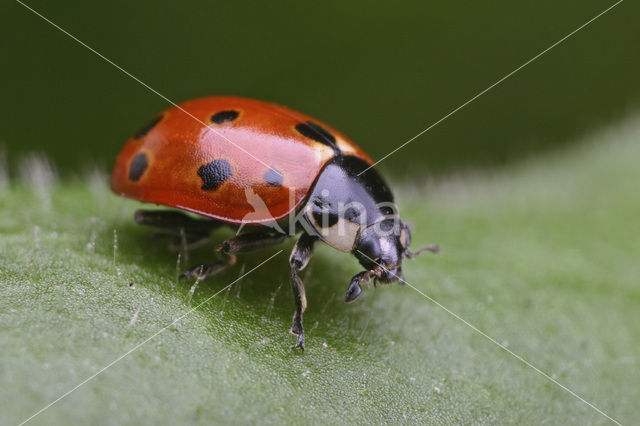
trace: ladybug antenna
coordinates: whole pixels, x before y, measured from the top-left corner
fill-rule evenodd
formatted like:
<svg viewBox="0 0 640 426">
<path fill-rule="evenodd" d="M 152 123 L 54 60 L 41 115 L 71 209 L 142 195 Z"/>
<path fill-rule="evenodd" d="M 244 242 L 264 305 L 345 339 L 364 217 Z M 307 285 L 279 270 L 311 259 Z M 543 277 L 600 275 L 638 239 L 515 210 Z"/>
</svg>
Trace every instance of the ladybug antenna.
<svg viewBox="0 0 640 426">
<path fill-rule="evenodd" d="M 414 252 L 410 252 L 409 250 L 405 250 L 405 255 L 410 259 L 414 259 L 423 252 L 428 251 L 435 254 L 440 253 L 440 247 L 437 245 L 432 245 L 430 246 L 426 246 L 421 248 Z"/>
</svg>

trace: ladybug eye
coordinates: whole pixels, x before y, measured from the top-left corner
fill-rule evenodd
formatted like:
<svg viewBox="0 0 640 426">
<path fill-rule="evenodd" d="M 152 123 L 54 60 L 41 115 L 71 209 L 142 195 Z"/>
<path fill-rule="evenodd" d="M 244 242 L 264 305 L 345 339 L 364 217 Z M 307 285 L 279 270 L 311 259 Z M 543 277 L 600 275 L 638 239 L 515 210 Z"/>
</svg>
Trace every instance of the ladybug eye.
<svg viewBox="0 0 640 426">
<path fill-rule="evenodd" d="M 381 206 L 380 209 L 381 214 L 385 216 L 393 216 L 395 212 L 394 211 L 390 206 Z"/>
</svg>

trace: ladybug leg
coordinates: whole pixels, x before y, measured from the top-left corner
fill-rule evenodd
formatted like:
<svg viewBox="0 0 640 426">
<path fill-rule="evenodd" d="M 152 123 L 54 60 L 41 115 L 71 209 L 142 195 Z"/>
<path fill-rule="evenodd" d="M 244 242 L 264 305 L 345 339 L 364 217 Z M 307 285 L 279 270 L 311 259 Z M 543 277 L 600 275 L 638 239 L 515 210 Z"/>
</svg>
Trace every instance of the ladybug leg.
<svg viewBox="0 0 640 426">
<path fill-rule="evenodd" d="M 289 237 L 285 234 L 275 234 L 272 232 L 259 231 L 243 234 L 225 241 L 216 248 L 220 252 L 225 256 L 225 260 L 205 265 L 197 265 L 185 271 L 181 276 L 183 278 L 193 276 L 202 279 L 208 276 L 216 275 L 228 267 L 236 263 L 236 253 L 248 252 L 260 249 L 266 247 L 279 244 Z"/>
<path fill-rule="evenodd" d="M 345 302 L 350 303 L 354 302 L 362 293 L 361 281 L 369 285 L 372 275 L 374 278 L 374 286 L 377 286 L 375 279 L 374 271 L 363 271 L 352 277 L 352 278 L 345 296 Z"/>
<path fill-rule="evenodd" d="M 180 276 L 180 278 L 195 277 L 199 280 L 206 278 L 208 276 L 216 275 L 224 270 L 228 267 L 236 263 L 236 255 L 227 255 L 225 260 L 205 265 L 197 265 L 184 271 Z"/>
<path fill-rule="evenodd" d="M 241 234 L 225 241 L 217 247 L 217 251 L 227 254 L 233 254 L 257 250 L 274 245 L 278 245 L 288 239 L 290 235 L 277 233 L 260 231 Z"/>
<path fill-rule="evenodd" d="M 354 302 L 362 293 L 362 288 L 360 283 L 363 279 L 365 272 L 361 272 L 353 277 L 350 283 L 347 291 L 345 297 L 345 302 L 350 303 Z"/>
<path fill-rule="evenodd" d="M 296 243 L 290 256 L 290 263 L 291 269 L 290 282 L 296 305 L 296 310 L 293 317 L 293 324 L 291 329 L 291 333 L 297 335 L 297 341 L 294 347 L 304 350 L 303 313 L 306 309 L 307 303 L 304 284 L 298 275 L 298 271 L 304 269 L 311 257 L 314 243 L 317 238 L 305 233 L 303 233 Z"/>
<path fill-rule="evenodd" d="M 177 237 L 171 246 L 172 249 L 179 249 L 185 241 L 189 249 L 204 242 L 209 238 L 211 231 L 223 225 L 224 223 L 208 219 L 196 219 L 181 212 L 170 210 L 137 210 L 134 215 L 134 219 L 137 224 L 156 227 L 163 229 L 162 233 L 155 234 L 152 238 L 167 236 Z"/>
</svg>

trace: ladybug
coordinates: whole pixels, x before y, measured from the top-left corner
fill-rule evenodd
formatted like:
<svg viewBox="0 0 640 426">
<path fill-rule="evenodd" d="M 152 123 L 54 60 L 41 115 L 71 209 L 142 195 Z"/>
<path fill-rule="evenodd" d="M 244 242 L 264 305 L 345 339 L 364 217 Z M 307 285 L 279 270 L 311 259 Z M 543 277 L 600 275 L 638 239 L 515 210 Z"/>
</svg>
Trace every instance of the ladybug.
<svg viewBox="0 0 640 426">
<path fill-rule="evenodd" d="M 238 233 L 217 247 L 225 260 L 206 265 L 197 265 L 185 271 L 181 276 L 202 278 L 215 274 L 235 263 L 237 254 L 278 244 L 300 234 L 289 259 L 291 269 L 290 280 L 296 306 L 291 332 L 297 336 L 296 348 L 304 349 L 303 314 L 307 305 L 304 286 L 298 274 L 309 262 L 315 242 L 321 241 L 338 250 L 353 254 L 365 269 L 351 279 L 345 298 L 348 303 L 355 301 L 362 292 L 361 283 L 384 284 L 401 281 L 401 265 L 405 257 L 412 258 L 425 249 L 437 251 L 430 246 L 413 253 L 409 252 L 410 230 L 400 219 L 391 190 L 374 168 L 368 155 L 339 131 L 311 117 L 280 105 L 238 97 L 207 97 L 187 101 L 169 108 L 157 115 L 128 140 L 117 157 L 111 176 L 111 188 L 117 194 L 144 202 L 159 204 L 198 214 L 205 218 L 196 218 L 176 210 L 137 210 L 134 217 L 138 224 L 160 227 L 191 244 L 207 239 L 213 229 L 226 225 L 236 228 Z"/>
</svg>

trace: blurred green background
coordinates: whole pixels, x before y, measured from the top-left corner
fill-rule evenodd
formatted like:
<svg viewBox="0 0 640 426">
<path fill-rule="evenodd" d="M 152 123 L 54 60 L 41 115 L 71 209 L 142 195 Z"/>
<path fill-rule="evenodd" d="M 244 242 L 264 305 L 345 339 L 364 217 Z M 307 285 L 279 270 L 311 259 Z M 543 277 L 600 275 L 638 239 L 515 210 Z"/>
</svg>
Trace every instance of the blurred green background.
<svg viewBox="0 0 640 426">
<path fill-rule="evenodd" d="M 523 1 L 375 2 L 223 2 L 219 1 L 143 2 L 118 1 L 102 2 L 30 0 L 26 3 L 174 101 L 216 94 L 233 94 L 277 102 L 308 113 L 341 129 L 376 158 L 380 158 L 614 3 L 610 1 Z M 383 164 L 383 169 L 400 175 L 498 164 L 550 148 L 585 134 L 633 110 L 640 99 L 640 28 L 637 23 L 640 8 L 637 2 L 625 1 L 572 37 L 418 139 Z M 2 1 L 0 16 L 4 60 L 0 72 L 2 92 L 0 137 L 11 163 L 29 151 L 43 152 L 55 162 L 62 174 L 74 174 L 96 165 L 107 170 L 126 137 L 156 112 L 167 107 L 166 102 L 14 1 Z"/>
</svg>

